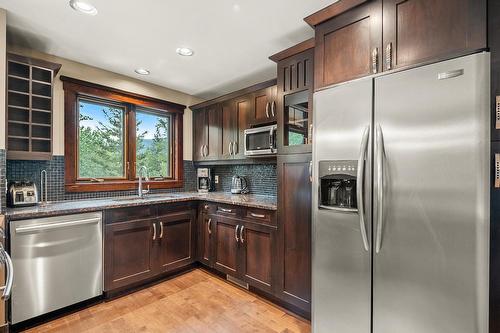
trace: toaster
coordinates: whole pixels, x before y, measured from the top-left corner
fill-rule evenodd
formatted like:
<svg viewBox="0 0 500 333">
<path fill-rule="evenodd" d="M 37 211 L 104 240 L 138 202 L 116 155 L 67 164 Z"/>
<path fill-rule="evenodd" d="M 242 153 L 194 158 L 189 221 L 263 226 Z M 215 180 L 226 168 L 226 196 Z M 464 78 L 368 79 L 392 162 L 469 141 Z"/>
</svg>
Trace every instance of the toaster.
<svg viewBox="0 0 500 333">
<path fill-rule="evenodd" d="M 9 184 L 7 194 L 7 206 L 12 207 L 33 206 L 38 204 L 38 194 L 37 187 L 35 183 L 30 181 L 24 181 L 20 182 L 13 182 Z"/>
</svg>

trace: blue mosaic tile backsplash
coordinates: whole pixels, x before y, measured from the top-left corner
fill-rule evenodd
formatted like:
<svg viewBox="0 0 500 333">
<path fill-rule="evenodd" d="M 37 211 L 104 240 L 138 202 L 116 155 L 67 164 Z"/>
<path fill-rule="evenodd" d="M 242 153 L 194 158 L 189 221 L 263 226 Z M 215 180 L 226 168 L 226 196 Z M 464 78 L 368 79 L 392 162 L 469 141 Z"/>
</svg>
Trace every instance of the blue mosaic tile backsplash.
<svg viewBox="0 0 500 333">
<path fill-rule="evenodd" d="M 39 187 L 40 181 L 40 173 L 43 169 L 47 170 L 48 184 L 48 201 L 54 201 L 73 200 L 135 195 L 137 190 L 123 191 L 97 192 L 79 193 L 66 193 L 64 187 L 64 156 L 55 156 L 49 161 L 6 160 L 5 155 L 5 151 L 0 150 L 0 179 L 6 176 L 8 181 L 20 181 L 27 180 L 34 181 Z M 261 165 L 226 165 L 213 167 L 214 173 L 219 176 L 219 182 L 216 186 L 217 191 L 229 192 L 231 185 L 231 177 L 236 174 L 247 177 L 249 185 L 250 193 L 255 194 L 276 196 L 277 186 L 276 164 L 263 164 Z M 184 161 L 184 187 L 176 189 L 152 190 L 153 193 L 163 193 L 187 191 L 196 191 L 196 167 L 192 161 Z M 3 196 L 2 205 L 5 206 L 5 188 L 2 189 L 5 183 L 5 179 L 0 185 L 0 189 Z"/>
</svg>

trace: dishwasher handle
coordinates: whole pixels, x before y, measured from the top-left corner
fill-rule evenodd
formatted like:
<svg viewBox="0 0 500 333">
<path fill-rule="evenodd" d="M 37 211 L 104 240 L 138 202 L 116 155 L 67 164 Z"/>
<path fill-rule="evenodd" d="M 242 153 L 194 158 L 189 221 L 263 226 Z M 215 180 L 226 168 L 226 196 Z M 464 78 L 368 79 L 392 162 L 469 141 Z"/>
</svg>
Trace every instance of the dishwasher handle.
<svg viewBox="0 0 500 333">
<path fill-rule="evenodd" d="M 51 230 L 64 228 L 89 224 L 99 223 L 102 220 L 99 218 L 91 218 L 89 219 L 85 219 L 73 221 L 67 221 L 56 223 L 51 223 L 41 224 L 22 226 L 15 228 L 15 233 L 22 234 L 36 232 Z"/>
<path fill-rule="evenodd" d="M 1 259 L 5 264 L 6 268 L 6 282 L 5 286 L 1 287 L 0 288 L 3 292 L 1 296 L 1 299 L 6 301 L 10 298 L 13 284 L 14 274 L 13 266 L 12 261 L 10 256 L 5 250 L 1 244 L 0 243 Z"/>
</svg>

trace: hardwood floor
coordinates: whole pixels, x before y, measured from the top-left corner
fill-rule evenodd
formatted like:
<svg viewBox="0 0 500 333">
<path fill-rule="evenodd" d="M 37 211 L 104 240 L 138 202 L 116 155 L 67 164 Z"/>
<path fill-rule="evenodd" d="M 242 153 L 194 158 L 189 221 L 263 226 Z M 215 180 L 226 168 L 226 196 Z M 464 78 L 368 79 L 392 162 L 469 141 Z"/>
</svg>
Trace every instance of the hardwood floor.
<svg viewBox="0 0 500 333">
<path fill-rule="evenodd" d="M 226 332 L 230 333 L 241 332 L 310 332 L 310 322 L 289 314 L 280 308 L 262 299 L 200 269 L 190 272 L 129 295 L 82 310 L 31 329 L 25 332 L 42 332 L 46 333 L 61 332 L 104 332 L 108 333 L 117 332 L 204 332 Z"/>
</svg>

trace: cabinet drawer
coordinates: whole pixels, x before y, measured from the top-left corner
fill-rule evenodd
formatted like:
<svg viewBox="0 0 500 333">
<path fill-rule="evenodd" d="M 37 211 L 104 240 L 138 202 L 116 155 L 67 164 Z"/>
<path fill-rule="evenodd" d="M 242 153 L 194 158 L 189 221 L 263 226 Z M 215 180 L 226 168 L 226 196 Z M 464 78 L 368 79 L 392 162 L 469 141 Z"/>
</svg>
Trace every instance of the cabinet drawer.
<svg viewBox="0 0 500 333">
<path fill-rule="evenodd" d="M 209 214 L 215 214 L 215 213 L 217 209 L 217 205 L 211 203 L 203 202 L 204 203 L 200 203 L 199 208 L 202 213 Z"/>
<path fill-rule="evenodd" d="M 152 205 L 147 206 L 129 207 L 124 208 L 110 209 L 105 211 L 105 223 L 108 224 L 135 220 L 152 218 L 156 217 L 157 211 L 157 207 Z"/>
<path fill-rule="evenodd" d="M 216 213 L 220 215 L 231 216 L 237 216 L 239 212 L 239 208 L 235 206 L 230 205 L 218 204 L 217 206 Z"/>
<path fill-rule="evenodd" d="M 244 218 L 252 221 L 253 222 L 276 225 L 276 222 L 275 215 L 274 211 L 267 210 L 254 208 L 247 208 L 244 212 L 243 216 Z"/>
</svg>

